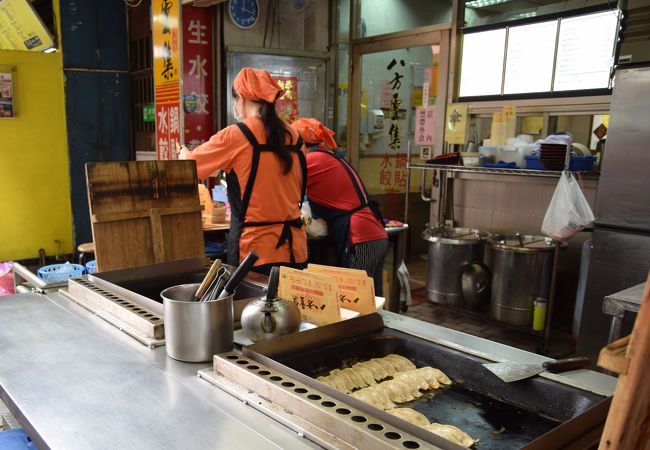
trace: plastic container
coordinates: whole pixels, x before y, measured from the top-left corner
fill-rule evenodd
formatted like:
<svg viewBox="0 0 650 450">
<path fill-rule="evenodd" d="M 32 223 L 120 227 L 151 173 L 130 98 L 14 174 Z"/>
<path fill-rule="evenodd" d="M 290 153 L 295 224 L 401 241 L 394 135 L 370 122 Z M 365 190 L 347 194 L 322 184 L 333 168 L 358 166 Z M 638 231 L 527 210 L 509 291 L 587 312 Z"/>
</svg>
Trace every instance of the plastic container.
<svg viewBox="0 0 650 450">
<path fill-rule="evenodd" d="M 570 159 L 569 169 L 572 171 L 593 171 L 595 160 L 596 162 L 596 157 L 592 156 L 578 156 L 572 155 Z"/>
<path fill-rule="evenodd" d="M 533 330 L 538 331 L 543 331 L 546 323 L 547 307 L 548 302 L 546 298 L 539 297 L 534 301 L 533 308 L 533 322 L 532 326 Z"/>
<path fill-rule="evenodd" d="M 47 283 L 63 282 L 71 278 L 82 277 L 85 273 L 85 269 L 83 265 L 66 263 L 64 264 L 55 264 L 41 267 L 37 271 L 38 276 Z"/>
<path fill-rule="evenodd" d="M 32 450 L 37 449 L 36 445 L 31 440 L 22 428 L 16 428 L 3 431 L 0 431 L 0 449 L 15 450 Z"/>
<path fill-rule="evenodd" d="M 491 146 L 479 146 L 479 165 L 483 166 L 485 163 L 492 162 L 492 163 L 497 161 L 497 147 Z"/>
<path fill-rule="evenodd" d="M 88 274 L 92 274 L 96 272 L 97 268 L 96 260 L 92 260 L 85 264 L 86 272 Z"/>
<path fill-rule="evenodd" d="M 524 157 L 525 161 L 526 169 L 541 170 L 546 170 L 546 168 L 542 162 L 539 156 L 526 156 Z"/>
<path fill-rule="evenodd" d="M 523 156 L 523 150 L 518 149 L 520 148 L 506 146 L 498 147 L 497 156 L 497 162 L 514 163 L 519 167 L 523 167 L 524 161 Z"/>
</svg>

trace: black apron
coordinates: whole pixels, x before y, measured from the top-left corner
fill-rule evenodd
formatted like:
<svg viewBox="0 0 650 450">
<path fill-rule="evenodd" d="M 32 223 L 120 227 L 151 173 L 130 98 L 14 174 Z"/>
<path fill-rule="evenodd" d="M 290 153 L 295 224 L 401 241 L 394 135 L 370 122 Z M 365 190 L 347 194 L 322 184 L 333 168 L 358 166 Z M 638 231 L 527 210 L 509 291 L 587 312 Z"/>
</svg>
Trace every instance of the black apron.
<svg viewBox="0 0 650 450">
<path fill-rule="evenodd" d="M 343 210 L 324 206 L 317 203 L 310 199 L 309 202 L 311 208 L 315 215 L 322 218 L 327 222 L 328 230 L 328 239 L 335 245 L 339 267 L 347 267 L 349 264 L 350 248 L 351 244 L 350 239 L 350 224 L 352 215 L 368 207 L 383 226 L 383 217 L 379 208 L 379 204 L 375 200 L 370 199 L 358 173 L 351 167 L 345 159 L 325 150 L 315 149 L 310 152 L 317 152 L 326 154 L 338 160 L 345 170 L 351 181 L 359 201 L 359 205 L 351 210 Z"/>
<path fill-rule="evenodd" d="M 233 169 L 226 175 L 227 185 L 227 191 L 231 209 L 231 220 L 228 238 L 228 264 L 238 266 L 240 262 L 239 253 L 239 242 L 244 227 L 257 227 L 283 224 L 282 231 L 277 244 L 276 250 L 287 242 L 290 248 L 290 263 L 295 263 L 293 248 L 293 241 L 292 228 L 302 228 L 301 211 L 302 202 L 305 195 L 307 182 L 307 165 L 305 156 L 302 151 L 303 141 L 299 136 L 297 143 L 285 146 L 289 151 L 297 153 L 301 168 L 302 182 L 300 200 L 297 205 L 296 218 L 287 221 L 263 222 L 246 221 L 246 215 L 258 171 L 261 152 L 274 150 L 270 144 L 259 144 L 251 130 L 243 123 L 235 123 L 253 147 L 252 165 L 246 186 L 242 197 L 239 181 Z"/>
</svg>

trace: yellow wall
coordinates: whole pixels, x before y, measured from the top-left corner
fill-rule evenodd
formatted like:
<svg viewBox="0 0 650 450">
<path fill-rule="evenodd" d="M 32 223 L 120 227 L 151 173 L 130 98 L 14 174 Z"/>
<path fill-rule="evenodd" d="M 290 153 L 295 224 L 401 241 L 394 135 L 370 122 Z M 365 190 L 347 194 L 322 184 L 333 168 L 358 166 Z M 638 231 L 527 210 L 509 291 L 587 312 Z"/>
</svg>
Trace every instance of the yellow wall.
<svg viewBox="0 0 650 450">
<path fill-rule="evenodd" d="M 61 241 L 61 253 L 73 252 L 69 176 L 62 59 L 60 51 L 49 54 L 0 50 L 0 71 L 5 71 L 10 67 L 15 67 L 14 77 L 14 106 L 17 117 L 0 119 L 0 261 L 38 257 L 38 248 L 44 248 L 47 255 L 53 255 L 56 251 L 55 239 Z"/>
</svg>

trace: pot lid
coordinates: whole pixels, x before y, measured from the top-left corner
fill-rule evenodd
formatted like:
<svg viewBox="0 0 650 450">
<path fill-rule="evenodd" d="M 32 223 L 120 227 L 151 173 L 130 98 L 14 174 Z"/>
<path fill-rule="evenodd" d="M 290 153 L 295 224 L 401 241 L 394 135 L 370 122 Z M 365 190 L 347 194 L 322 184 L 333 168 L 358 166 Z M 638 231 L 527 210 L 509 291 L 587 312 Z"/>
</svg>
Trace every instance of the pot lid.
<svg viewBox="0 0 650 450">
<path fill-rule="evenodd" d="M 475 244 L 486 238 L 487 234 L 483 233 L 476 229 L 466 228 L 457 228 L 447 227 L 433 228 L 427 227 L 422 233 L 422 238 L 428 241 L 449 244 Z"/>
<path fill-rule="evenodd" d="M 546 252 L 553 251 L 555 247 L 555 242 L 550 238 L 545 236 L 527 235 L 516 234 L 514 235 L 494 235 L 490 236 L 487 242 L 490 247 L 498 249 L 519 252 Z M 561 248 L 565 248 L 567 245 L 566 241 L 561 243 Z"/>
</svg>

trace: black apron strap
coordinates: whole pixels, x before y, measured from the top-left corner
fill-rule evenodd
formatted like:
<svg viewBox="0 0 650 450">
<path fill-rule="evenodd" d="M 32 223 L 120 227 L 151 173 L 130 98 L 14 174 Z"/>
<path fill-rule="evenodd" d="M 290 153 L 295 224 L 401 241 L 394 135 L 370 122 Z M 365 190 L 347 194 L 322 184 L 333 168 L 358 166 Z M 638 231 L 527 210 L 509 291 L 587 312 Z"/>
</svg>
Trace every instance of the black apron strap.
<svg viewBox="0 0 650 450">
<path fill-rule="evenodd" d="M 247 227 L 257 227 L 275 225 L 283 225 L 282 231 L 275 249 L 278 249 L 287 242 L 290 250 L 290 262 L 295 265 L 295 256 L 293 250 L 293 239 L 292 228 L 302 228 L 302 221 L 299 217 L 295 219 L 285 221 L 269 222 L 250 222 L 245 220 L 252 193 L 260 163 L 260 156 L 262 151 L 273 151 L 273 147 L 269 144 L 260 144 L 248 126 L 241 122 L 237 122 L 237 126 L 252 146 L 253 150 L 252 165 L 244 192 L 241 201 L 241 205 L 236 216 L 239 228 L 239 235 L 241 235 L 241 229 Z M 301 168 L 302 181 L 299 208 L 300 210 L 306 192 L 307 180 L 307 165 L 305 156 L 302 150 L 303 142 L 300 136 L 296 144 L 287 145 L 288 149 L 297 153 Z"/>
<path fill-rule="evenodd" d="M 253 151 L 252 164 L 246 186 L 243 194 L 240 211 L 239 212 L 239 217 L 240 222 L 245 223 L 245 219 L 256 178 L 259 166 L 260 157 L 260 153 L 258 148 L 260 145 L 251 130 L 244 123 L 238 122 L 236 125 L 244 135 L 253 147 Z"/>
</svg>

